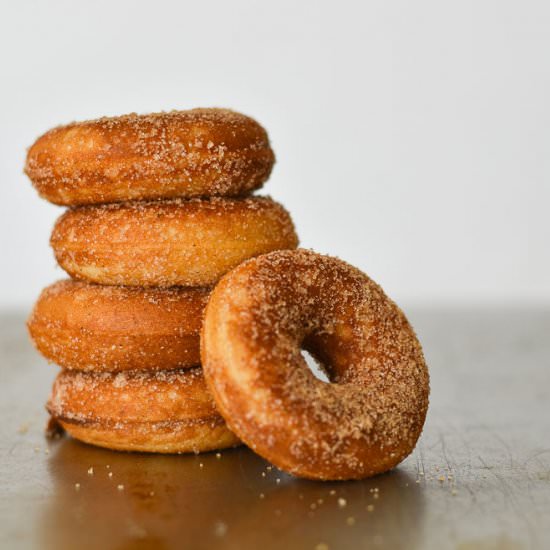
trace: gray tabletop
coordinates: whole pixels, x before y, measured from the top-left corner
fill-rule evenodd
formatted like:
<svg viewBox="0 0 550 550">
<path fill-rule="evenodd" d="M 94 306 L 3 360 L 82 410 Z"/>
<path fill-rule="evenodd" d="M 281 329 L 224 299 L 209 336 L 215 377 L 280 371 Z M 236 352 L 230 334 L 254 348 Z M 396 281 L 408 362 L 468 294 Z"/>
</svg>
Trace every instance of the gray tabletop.
<svg viewBox="0 0 550 550">
<path fill-rule="evenodd" d="M 258 549 L 348 549 L 363 548 L 491 550 L 496 549 L 550 548 L 550 311 L 414 311 L 409 315 L 423 343 L 432 378 L 432 400 L 424 433 L 415 452 L 393 472 L 362 482 L 323 483 L 297 480 L 277 470 L 245 448 L 196 456 L 166 456 L 118 453 L 83 445 L 70 439 L 46 440 L 42 432 L 47 418 L 43 406 L 56 370 L 37 355 L 27 341 L 22 314 L 3 315 L 0 319 L 0 548 L 113 549 L 185 548 Z"/>
</svg>

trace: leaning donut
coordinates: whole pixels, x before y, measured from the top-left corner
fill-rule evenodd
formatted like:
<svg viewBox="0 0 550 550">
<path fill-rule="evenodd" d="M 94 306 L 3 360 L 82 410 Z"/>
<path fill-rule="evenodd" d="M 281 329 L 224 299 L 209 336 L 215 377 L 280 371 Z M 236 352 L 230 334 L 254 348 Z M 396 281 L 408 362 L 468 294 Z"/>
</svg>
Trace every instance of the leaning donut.
<svg viewBox="0 0 550 550">
<path fill-rule="evenodd" d="M 145 372 L 96 373 L 64 370 L 56 378 L 47 408 L 51 415 L 72 436 L 87 443 L 116 450 L 167 453 L 201 452 L 235 446 L 240 442 L 227 427 L 223 419 L 218 413 L 207 389 L 200 368 L 188 370 Z"/>
<path fill-rule="evenodd" d="M 235 196 L 248 193 L 260 187 L 269 176 L 274 162 L 274 156 L 265 130 L 253 119 L 238 113 L 222 109 L 195 109 L 188 111 L 177 111 L 144 115 L 133 114 L 70 124 L 53 129 L 38 139 L 29 150 L 25 170 L 42 197 L 56 204 L 71 206 L 122 201 L 182 197 L 221 196 Z"/>
<path fill-rule="evenodd" d="M 104 286 L 69 280 L 62 280 L 44 289 L 36 303 L 27 323 L 32 340 L 39 351 L 49 360 L 65 368 L 82 370 L 105 371 L 174 369 L 197 366 L 200 362 L 199 337 L 202 315 L 209 289 L 195 288 L 146 289 L 115 286 Z"/>
<path fill-rule="evenodd" d="M 206 309 L 201 341 L 201 354 L 204 373 L 219 410 L 232 430 L 250 447 L 280 468 L 301 477 L 329 480 L 363 478 L 392 469 L 412 451 L 421 432 L 428 407 L 429 379 L 420 344 L 401 310 L 363 273 L 340 260 L 303 250 L 276 252 L 250 260 L 224 276 L 212 293 Z M 321 382 L 306 366 L 300 350 L 306 349 L 323 364 L 332 383 Z"/>
<path fill-rule="evenodd" d="M 244 199 L 178 200 L 142 203 L 137 202 L 100 206 L 81 207 L 67 211 L 57 222 L 50 241 L 59 265 L 73 277 L 107 285 L 150 286 L 207 286 L 213 284 L 225 273 L 246 259 L 274 250 L 297 247 L 297 239 L 290 216 L 281 205 L 268 198 L 253 197 Z"/>
</svg>

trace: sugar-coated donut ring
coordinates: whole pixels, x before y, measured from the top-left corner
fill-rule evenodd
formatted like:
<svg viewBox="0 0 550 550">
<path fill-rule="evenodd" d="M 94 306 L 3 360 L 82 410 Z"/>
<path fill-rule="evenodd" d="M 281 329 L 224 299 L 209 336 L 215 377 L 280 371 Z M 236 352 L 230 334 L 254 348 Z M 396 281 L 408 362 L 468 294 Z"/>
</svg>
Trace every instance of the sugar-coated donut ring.
<svg viewBox="0 0 550 550">
<path fill-rule="evenodd" d="M 77 439 L 99 446 L 117 450 L 168 453 L 198 452 L 235 446 L 240 442 L 227 427 L 223 419 L 218 413 L 207 389 L 201 368 L 173 371 L 100 373 L 63 370 L 56 378 L 47 408 L 50 413 L 68 433 Z"/>
<path fill-rule="evenodd" d="M 41 196 L 54 203 L 62 205 L 77 205 L 177 197 L 234 196 L 245 194 L 259 188 L 269 177 L 274 161 L 274 155 L 265 131 L 254 119 L 226 109 L 194 109 L 189 111 L 176 111 L 144 115 L 135 114 L 75 123 L 55 128 L 39 138 L 29 150 L 25 170 Z"/>
<path fill-rule="evenodd" d="M 36 303 L 27 323 L 32 340 L 39 351 L 49 360 L 65 368 L 83 370 L 104 371 L 174 369 L 197 366 L 200 362 L 199 335 L 203 310 L 206 303 L 209 290 L 205 288 L 189 288 L 175 287 L 166 289 L 105 286 L 70 280 L 62 280 L 44 289 Z"/>
<path fill-rule="evenodd" d="M 59 265 L 73 277 L 103 284 L 116 284 L 132 286 L 207 286 L 213 284 L 225 273 L 246 259 L 274 250 L 297 247 L 297 239 L 290 216 L 281 205 L 266 197 L 252 197 L 244 199 L 178 200 L 142 203 L 136 202 L 100 206 L 82 207 L 70 210 L 60 217 L 53 230 L 51 241 Z"/>
<path fill-rule="evenodd" d="M 250 447 L 280 468 L 301 477 L 330 480 L 363 478 L 392 469 L 412 451 L 421 432 L 428 406 L 429 379 L 420 344 L 401 310 L 364 273 L 340 260 L 303 250 L 274 252 L 245 262 L 222 278 L 211 294 L 205 313 L 201 342 L 201 355 L 204 373 L 219 410 L 231 429 Z M 332 384 L 321 381 L 308 369 L 300 349 L 305 348 L 324 365 Z"/>
</svg>

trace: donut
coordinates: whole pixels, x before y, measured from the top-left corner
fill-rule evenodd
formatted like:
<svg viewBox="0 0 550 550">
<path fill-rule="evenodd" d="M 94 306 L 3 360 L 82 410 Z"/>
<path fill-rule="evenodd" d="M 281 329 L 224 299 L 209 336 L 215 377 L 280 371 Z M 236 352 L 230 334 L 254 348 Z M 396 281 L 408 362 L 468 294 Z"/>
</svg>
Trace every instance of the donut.
<svg viewBox="0 0 550 550">
<path fill-rule="evenodd" d="M 39 352 L 50 361 L 69 369 L 103 371 L 174 369 L 197 366 L 200 362 L 199 335 L 203 311 L 209 290 L 205 288 L 183 288 L 177 287 L 165 289 L 112 286 L 102 286 L 78 281 L 62 280 L 44 289 L 36 303 L 27 323 L 31 338 Z"/>
<path fill-rule="evenodd" d="M 148 286 L 210 286 L 225 273 L 246 259 L 274 250 L 297 247 L 297 239 L 290 216 L 281 205 L 266 197 L 252 197 L 241 199 L 175 199 L 159 202 L 134 202 L 82 207 L 69 210 L 56 222 L 51 238 L 51 243 L 57 260 L 61 267 L 74 278 L 107 285 Z"/>
<path fill-rule="evenodd" d="M 422 430 L 428 406 L 429 376 L 419 341 L 403 313 L 368 276 L 341 260 L 304 250 L 275 252 L 247 261 L 223 277 L 212 292 L 206 307 L 201 336 L 201 358 L 205 376 L 219 411 L 239 438 L 255 451 L 281 469 L 300 477 L 325 480 L 360 479 L 390 470 L 411 453 Z M 321 381 L 309 370 L 301 353 L 302 348 L 312 354 L 326 371 L 330 383 Z"/>
<path fill-rule="evenodd" d="M 270 175 L 275 159 L 265 130 L 254 119 L 226 109 L 195 109 L 187 111 L 175 111 L 144 115 L 129 114 L 124 116 L 73 123 L 55 128 L 38 138 L 28 151 L 25 170 L 39 194 L 52 203 L 69 206 L 137 200 L 147 200 L 179 197 L 234 196 L 246 194 L 260 187 Z"/>
<path fill-rule="evenodd" d="M 48 412 L 73 437 L 87 443 L 115 450 L 166 453 L 200 452 L 229 447 L 239 444 L 238 439 L 227 427 L 223 419 L 218 413 L 207 389 L 201 369 L 192 369 L 169 371 L 123 371 L 118 373 L 63 370 L 56 378 L 47 407 Z"/>
</svg>

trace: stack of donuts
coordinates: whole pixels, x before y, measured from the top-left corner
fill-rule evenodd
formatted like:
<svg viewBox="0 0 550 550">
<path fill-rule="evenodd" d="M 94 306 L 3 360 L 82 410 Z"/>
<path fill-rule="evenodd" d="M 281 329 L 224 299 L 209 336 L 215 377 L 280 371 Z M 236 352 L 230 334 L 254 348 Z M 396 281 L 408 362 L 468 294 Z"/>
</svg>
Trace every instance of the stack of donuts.
<svg viewBox="0 0 550 550">
<path fill-rule="evenodd" d="M 188 111 L 101 119 L 55 128 L 37 140 L 28 153 L 26 171 L 42 198 L 69 208 L 56 223 L 50 240 L 58 263 L 71 277 L 43 290 L 27 323 L 35 345 L 47 359 L 61 366 L 47 406 L 54 424 L 82 441 L 117 450 L 181 453 L 227 448 L 242 442 L 280 468 L 301 477 L 326 480 L 363 478 L 392 469 L 412 451 L 422 430 L 428 406 L 429 377 L 421 346 L 405 315 L 366 274 L 338 259 L 295 248 L 298 240 L 288 213 L 270 198 L 252 195 L 268 178 L 275 160 L 265 130 L 251 118 L 226 110 L 200 109 Z M 315 377 L 300 351 L 305 350 L 318 360 L 330 383 Z"/>
<path fill-rule="evenodd" d="M 245 260 L 273 251 L 296 248 L 297 238 L 287 210 L 270 198 L 251 195 L 268 179 L 275 159 L 266 132 L 257 122 L 241 114 L 221 109 L 197 109 L 141 116 L 131 115 L 70 124 L 51 130 L 37 140 L 29 150 L 25 171 L 42 197 L 55 204 L 69 207 L 56 223 L 50 240 L 58 263 L 71 276 L 44 289 L 27 321 L 32 340 L 44 357 L 63 368 L 56 379 L 47 407 L 54 421 L 78 440 L 113 449 L 155 452 L 198 452 L 235 446 L 239 441 L 220 416 L 205 382 L 200 362 L 199 335 L 203 313 L 211 288 L 227 272 Z"/>
</svg>

